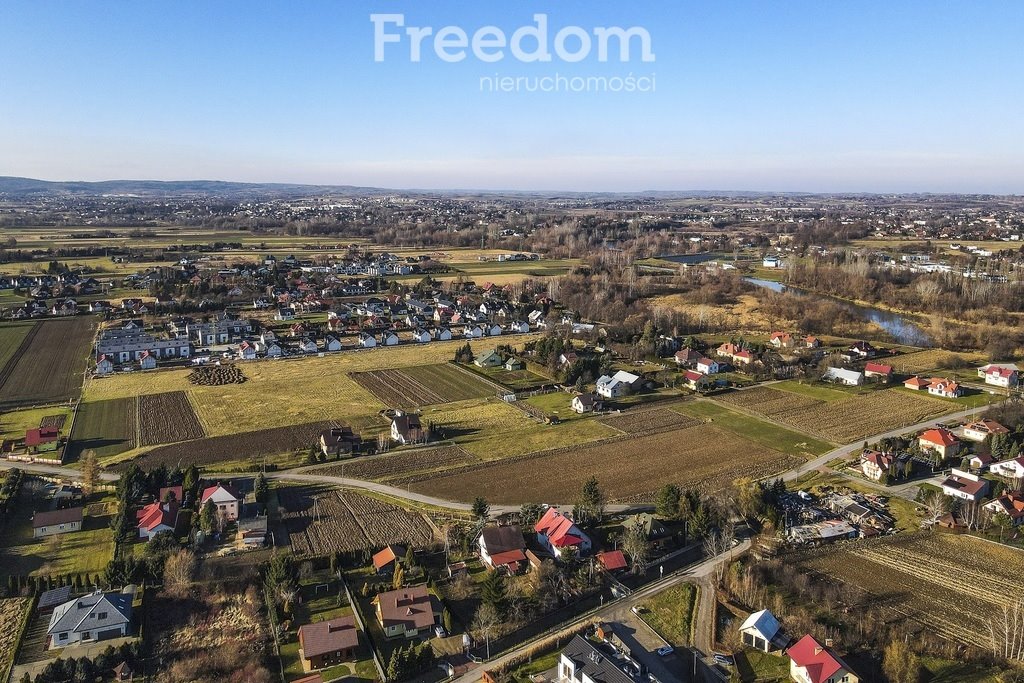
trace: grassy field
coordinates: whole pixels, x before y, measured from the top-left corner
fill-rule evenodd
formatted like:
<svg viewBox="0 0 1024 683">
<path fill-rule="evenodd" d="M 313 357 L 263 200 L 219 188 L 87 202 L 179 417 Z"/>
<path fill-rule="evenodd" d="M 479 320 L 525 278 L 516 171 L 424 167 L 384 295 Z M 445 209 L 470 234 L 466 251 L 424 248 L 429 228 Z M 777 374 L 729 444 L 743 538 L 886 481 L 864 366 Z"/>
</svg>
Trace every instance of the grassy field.
<svg viewBox="0 0 1024 683">
<path fill-rule="evenodd" d="M 99 458 L 106 458 L 135 448 L 137 439 L 136 398 L 121 398 L 90 402 L 84 402 L 79 405 L 67 457 L 68 462 L 75 462 L 86 449 L 95 450 Z"/>
<path fill-rule="evenodd" d="M 64 425 L 61 431 L 62 436 L 67 436 L 71 418 L 71 408 L 63 406 L 51 406 L 49 407 L 15 410 L 0 414 L 0 438 L 24 438 L 26 430 L 35 428 L 40 426 L 40 422 L 44 417 L 53 416 L 65 416 Z"/>
<path fill-rule="evenodd" d="M 109 527 L 114 507 L 114 499 L 112 494 L 101 501 L 107 504 L 105 514 L 93 516 L 86 513 L 81 531 L 50 536 L 39 540 L 33 539 L 31 526 L 32 506 L 27 501 L 22 503 L 13 517 L 7 521 L 0 536 L 0 576 L 13 575 L 32 575 L 36 576 L 84 573 L 101 573 L 113 556 L 114 546 L 113 533 Z"/>
<path fill-rule="evenodd" d="M 573 420 L 590 417 L 590 414 L 580 414 L 575 412 L 571 407 L 571 402 L 574 395 L 561 391 L 556 391 L 551 393 L 541 394 L 527 398 L 525 402 L 545 412 L 545 414 L 557 416 L 561 420 Z"/>
<path fill-rule="evenodd" d="M 672 409 L 692 417 L 713 421 L 716 426 L 727 430 L 761 445 L 784 452 L 809 457 L 819 455 L 833 449 L 830 443 L 730 409 L 711 401 L 693 401 L 675 405 Z"/>
<path fill-rule="evenodd" d="M 641 618 L 674 647 L 682 647 L 690 645 L 698 589 L 694 584 L 684 583 L 659 593 L 651 598 L 640 603 L 641 611 Z"/>
<path fill-rule="evenodd" d="M 173 391 L 186 391 L 207 434 L 214 436 L 330 419 L 348 423 L 358 418 L 369 419 L 386 406 L 348 376 L 349 372 L 362 372 L 391 368 L 407 368 L 428 363 L 444 363 L 451 359 L 463 340 L 345 352 L 323 357 L 251 362 L 242 366 L 248 380 L 242 384 L 222 386 L 193 386 L 186 380 L 190 370 L 170 370 L 91 379 L 86 384 L 85 399 L 91 401 Z M 525 341 L 529 337 L 521 336 L 517 341 Z"/>
<path fill-rule="evenodd" d="M 489 368 L 478 370 L 491 379 L 516 391 L 538 386 L 552 382 L 551 378 L 535 373 L 528 369 L 517 371 L 508 371 L 501 367 Z"/>
</svg>

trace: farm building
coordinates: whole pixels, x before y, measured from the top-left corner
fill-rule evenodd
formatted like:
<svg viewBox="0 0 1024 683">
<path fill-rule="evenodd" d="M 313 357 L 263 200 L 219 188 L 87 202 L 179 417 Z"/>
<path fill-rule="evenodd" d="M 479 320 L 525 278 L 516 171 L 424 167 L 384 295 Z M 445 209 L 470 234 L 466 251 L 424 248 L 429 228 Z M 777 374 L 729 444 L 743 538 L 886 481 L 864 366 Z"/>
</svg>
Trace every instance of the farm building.
<svg viewBox="0 0 1024 683">
<path fill-rule="evenodd" d="M 402 637 L 407 638 L 415 638 L 430 631 L 440 620 L 440 611 L 436 600 L 429 592 L 425 586 L 421 585 L 382 593 L 374 598 L 377 619 L 387 638 Z"/>
<path fill-rule="evenodd" d="M 36 453 L 51 452 L 56 451 L 59 445 L 59 431 L 53 427 L 41 427 L 27 430 L 25 434 L 24 442 L 27 449 L 31 452 Z"/>
<path fill-rule="evenodd" d="M 865 365 L 864 374 L 867 378 L 877 378 L 886 383 L 892 380 L 893 374 L 893 366 L 879 363 L 870 362 Z"/>
<path fill-rule="evenodd" d="M 38 512 L 32 516 L 33 538 L 39 538 L 77 531 L 81 531 L 83 519 L 83 507 L 73 507 L 58 510 Z"/>
<path fill-rule="evenodd" d="M 353 616 L 343 616 L 329 620 L 301 626 L 298 632 L 300 654 L 305 670 L 314 670 L 337 665 L 354 659 L 358 643 L 358 633 Z"/>
<path fill-rule="evenodd" d="M 849 386 L 859 386 L 863 384 L 864 376 L 861 372 L 839 368 L 829 367 L 822 377 L 822 381 L 832 382 Z"/>
<path fill-rule="evenodd" d="M 856 538 L 858 534 L 857 529 L 847 522 L 838 520 L 828 520 L 826 521 L 791 527 L 788 532 L 791 540 L 796 543 L 805 544 L 819 544 L 832 542 L 840 540 Z"/>
<path fill-rule="evenodd" d="M 482 562 L 492 570 L 501 570 L 511 575 L 518 573 L 528 566 L 525 554 L 526 545 L 521 528 L 515 525 L 508 526 L 488 526 L 483 529 L 478 540 L 479 552 Z"/>
<path fill-rule="evenodd" d="M 743 644 L 749 647 L 766 652 L 781 650 L 785 645 L 785 637 L 782 631 L 781 626 L 777 619 L 769 610 L 765 609 L 749 615 L 740 627 L 739 631 Z"/>
<path fill-rule="evenodd" d="M 1009 433 L 1009 429 L 994 420 L 986 418 L 982 418 L 963 426 L 963 438 L 977 442 L 982 442 L 990 435 L 994 436 L 1000 433 L 1004 435 Z"/>
<path fill-rule="evenodd" d="M 266 516 L 261 516 L 249 519 L 239 520 L 237 524 L 237 541 L 245 548 L 262 547 L 266 542 L 266 538 L 268 531 L 268 521 Z"/>
<path fill-rule="evenodd" d="M 384 575 L 389 575 L 393 573 L 395 568 L 402 557 L 406 554 L 406 550 L 404 546 L 396 545 L 392 544 L 387 546 L 372 556 L 372 562 L 377 574 Z"/>
<path fill-rule="evenodd" d="M 977 502 L 987 494 L 989 487 L 989 482 L 974 474 L 953 468 L 950 475 L 941 482 L 940 486 L 944 494 L 948 496 L 971 502 Z"/>
<path fill-rule="evenodd" d="M 200 509 L 209 502 L 213 504 L 219 515 L 230 521 L 238 519 L 239 515 L 239 507 L 243 497 L 232 487 L 218 483 L 203 490 L 200 500 Z"/>
<path fill-rule="evenodd" d="M 597 562 L 607 571 L 619 571 L 627 568 L 628 564 L 624 553 L 620 550 L 613 550 L 601 552 L 596 555 Z"/>
<path fill-rule="evenodd" d="M 47 631 L 50 649 L 59 648 L 83 641 L 99 641 L 122 637 L 129 634 L 132 609 L 132 594 L 123 592 L 104 593 L 97 591 L 93 593 L 64 603 L 55 608 L 50 619 Z"/>
<path fill-rule="evenodd" d="M 959 449 L 959 439 L 949 431 L 943 428 L 936 428 L 925 431 L 918 439 L 921 450 L 933 450 L 940 454 L 943 459 L 949 459 L 955 457 Z"/>
<path fill-rule="evenodd" d="M 562 514 L 557 508 L 550 507 L 536 524 L 534 529 L 537 534 L 537 539 L 541 546 L 557 558 L 561 556 L 563 550 L 570 548 L 575 549 L 577 556 L 581 557 L 587 554 L 592 546 L 590 539 L 570 518 Z"/>
<path fill-rule="evenodd" d="M 808 634 L 787 650 L 787 654 L 791 661 L 791 678 L 799 683 L 835 683 L 839 681 L 846 683 L 859 683 L 859 678 L 842 659 L 828 648 L 819 643 L 814 637 Z"/>
</svg>

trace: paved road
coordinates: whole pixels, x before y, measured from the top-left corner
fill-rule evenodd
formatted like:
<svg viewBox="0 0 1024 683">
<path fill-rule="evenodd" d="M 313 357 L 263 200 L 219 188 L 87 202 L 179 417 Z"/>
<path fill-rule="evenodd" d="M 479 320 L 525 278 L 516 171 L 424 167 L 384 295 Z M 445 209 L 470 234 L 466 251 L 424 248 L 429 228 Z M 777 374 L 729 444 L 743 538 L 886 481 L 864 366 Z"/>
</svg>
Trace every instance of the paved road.
<svg viewBox="0 0 1024 683">
<path fill-rule="evenodd" d="M 632 617 L 631 608 L 649 597 L 683 582 L 699 583 L 713 574 L 718 563 L 727 562 L 750 549 L 750 541 L 746 540 L 729 551 L 728 555 L 720 555 L 697 564 L 682 568 L 636 591 L 627 597 L 613 602 L 595 613 L 583 616 L 563 625 L 561 629 L 568 630 L 587 620 L 595 618 L 606 621 L 616 621 L 626 619 L 627 627 L 638 642 L 657 642 L 659 646 L 665 643 L 655 635 L 648 634 L 636 638 L 641 629 Z M 489 669 L 506 662 L 527 650 L 530 644 L 525 644 L 496 658 L 484 666 Z M 483 666 L 454 679 L 452 683 L 474 683 L 481 678 Z M 677 673 L 667 680 L 686 680 L 679 677 L 679 667 L 672 667 Z M 664 671 L 670 662 L 666 662 L 660 668 Z M 684 654 L 679 661 L 685 660 Z"/>
</svg>

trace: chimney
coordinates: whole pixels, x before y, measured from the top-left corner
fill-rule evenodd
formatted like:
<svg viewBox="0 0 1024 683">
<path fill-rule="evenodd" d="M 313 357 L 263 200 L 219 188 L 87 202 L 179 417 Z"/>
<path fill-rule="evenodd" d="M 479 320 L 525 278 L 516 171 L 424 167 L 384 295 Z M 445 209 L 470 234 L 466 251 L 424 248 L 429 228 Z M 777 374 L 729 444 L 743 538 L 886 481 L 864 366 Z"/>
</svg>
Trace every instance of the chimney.
<svg viewBox="0 0 1024 683">
<path fill-rule="evenodd" d="M 832 638 L 827 638 L 825 642 L 825 646 L 828 647 L 833 647 L 833 642 L 834 642 Z"/>
<path fill-rule="evenodd" d="M 819 647 L 815 647 L 814 651 L 814 655 L 816 656 L 822 653 L 823 649 L 824 648 Z"/>
</svg>

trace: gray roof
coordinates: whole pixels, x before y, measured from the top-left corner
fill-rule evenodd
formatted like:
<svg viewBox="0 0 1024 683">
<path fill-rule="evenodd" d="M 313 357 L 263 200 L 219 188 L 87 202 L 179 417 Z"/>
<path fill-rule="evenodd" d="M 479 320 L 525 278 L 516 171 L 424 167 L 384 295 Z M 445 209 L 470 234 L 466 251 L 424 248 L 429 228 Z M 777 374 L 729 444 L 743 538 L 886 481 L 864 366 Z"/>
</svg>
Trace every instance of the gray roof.
<svg viewBox="0 0 1024 683">
<path fill-rule="evenodd" d="M 108 593 L 97 592 L 63 603 L 55 609 L 51 617 L 47 633 L 52 634 L 64 632 L 95 631 L 114 627 L 130 622 L 132 607 L 132 595 L 121 593 Z"/>
<path fill-rule="evenodd" d="M 766 639 L 770 641 L 775 638 L 781 628 L 779 623 L 774 615 L 766 609 L 752 614 L 745 620 L 740 629 L 742 631 L 749 629 L 755 629 Z"/>
<path fill-rule="evenodd" d="M 583 672 L 588 678 L 599 683 L 635 683 L 633 679 L 621 669 L 614 658 L 599 648 L 593 643 L 577 635 L 570 642 L 561 654 L 575 662 L 577 672 Z"/>
</svg>

